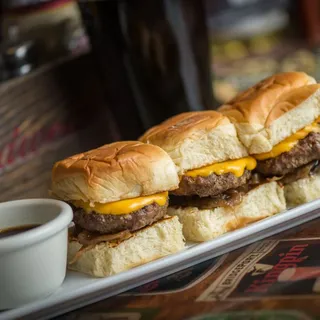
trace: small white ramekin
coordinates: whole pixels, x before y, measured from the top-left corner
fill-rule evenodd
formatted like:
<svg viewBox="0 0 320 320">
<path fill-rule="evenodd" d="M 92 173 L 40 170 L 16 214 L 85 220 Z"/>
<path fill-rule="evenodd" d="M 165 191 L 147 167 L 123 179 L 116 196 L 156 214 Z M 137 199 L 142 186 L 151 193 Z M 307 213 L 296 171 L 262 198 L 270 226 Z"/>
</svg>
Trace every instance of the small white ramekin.
<svg viewBox="0 0 320 320">
<path fill-rule="evenodd" d="M 31 224 L 40 224 L 39 227 L 8 237 L 0 238 L 0 310 L 13 308 L 36 300 L 48 296 L 61 286 L 66 274 L 68 235 L 68 226 L 72 220 L 72 210 L 70 206 L 62 201 L 47 199 L 27 199 L 0 203 L 0 229 L 16 226 Z"/>
</svg>

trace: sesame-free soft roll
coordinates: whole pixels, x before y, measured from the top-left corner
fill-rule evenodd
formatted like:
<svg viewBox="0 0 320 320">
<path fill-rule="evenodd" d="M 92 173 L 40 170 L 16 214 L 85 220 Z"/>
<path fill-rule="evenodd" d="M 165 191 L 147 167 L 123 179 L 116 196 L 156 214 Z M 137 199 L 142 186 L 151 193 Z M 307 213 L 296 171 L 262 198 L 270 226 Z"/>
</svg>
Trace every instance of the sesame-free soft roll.
<svg viewBox="0 0 320 320">
<path fill-rule="evenodd" d="M 168 192 L 177 188 L 179 181 L 175 166 L 168 154 L 159 147 L 142 143 L 137 141 L 125 141 L 112 143 L 90 151 L 70 157 L 55 164 L 52 173 L 52 192 L 54 196 L 69 203 L 73 207 L 75 228 L 70 235 L 68 258 L 69 268 L 100 277 L 111 275 L 176 252 L 184 248 L 184 239 L 181 225 L 176 217 L 167 216 Z"/>
<path fill-rule="evenodd" d="M 303 73 L 296 72 L 279 74 L 264 80 L 255 86 L 242 93 L 232 101 L 218 110 L 225 115 L 235 124 L 240 139 L 247 147 L 251 156 L 257 160 L 256 170 L 264 177 L 276 179 L 285 186 L 285 194 L 288 205 L 293 206 L 316 199 L 320 197 L 320 178 L 319 171 L 320 149 L 320 84 L 316 84 L 314 79 Z"/>
<path fill-rule="evenodd" d="M 256 159 L 249 156 L 245 147 L 238 139 L 235 127 L 227 117 L 217 111 L 186 112 L 171 118 L 159 125 L 148 130 L 140 139 L 141 141 L 159 146 L 169 154 L 176 165 L 180 180 L 179 187 L 175 190 L 171 191 L 170 204 L 168 211 L 170 215 L 178 215 L 183 225 L 184 234 L 187 239 L 195 241 L 205 241 L 252 222 L 277 213 L 285 208 L 285 203 L 283 195 L 283 189 L 276 183 L 256 183 L 252 172 L 256 167 Z"/>
</svg>

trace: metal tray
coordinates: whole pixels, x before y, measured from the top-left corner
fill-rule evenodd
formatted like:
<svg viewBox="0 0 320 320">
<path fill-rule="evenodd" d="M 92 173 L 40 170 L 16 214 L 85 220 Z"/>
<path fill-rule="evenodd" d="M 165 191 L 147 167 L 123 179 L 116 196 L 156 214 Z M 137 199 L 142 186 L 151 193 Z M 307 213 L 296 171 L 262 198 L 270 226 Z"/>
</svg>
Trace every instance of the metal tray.
<svg viewBox="0 0 320 320">
<path fill-rule="evenodd" d="M 113 276 L 105 278 L 93 278 L 77 272 L 68 272 L 65 280 L 62 286 L 51 296 L 34 302 L 12 310 L 0 312 L 0 319 L 10 320 L 19 318 L 28 319 L 48 319 L 87 305 L 121 293 L 138 286 L 181 270 L 193 265 L 231 251 L 241 247 L 291 228 L 316 218 L 320 216 L 320 199 L 314 201 L 286 211 L 252 224 L 246 227 L 228 233 L 213 240 L 202 243 L 188 243 L 186 249 L 180 252 L 146 264 Z"/>
</svg>

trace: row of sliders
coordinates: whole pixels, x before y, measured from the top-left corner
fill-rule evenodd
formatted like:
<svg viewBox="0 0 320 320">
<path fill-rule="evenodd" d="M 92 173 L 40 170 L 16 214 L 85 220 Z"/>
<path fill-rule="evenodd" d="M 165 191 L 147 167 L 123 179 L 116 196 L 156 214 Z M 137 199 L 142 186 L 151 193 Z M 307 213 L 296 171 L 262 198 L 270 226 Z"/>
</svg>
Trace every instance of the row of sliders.
<svg viewBox="0 0 320 320">
<path fill-rule="evenodd" d="M 320 197 L 320 175 L 318 171 L 320 155 L 320 127 L 317 122 L 320 115 L 320 87 L 315 80 L 304 73 L 294 72 L 277 74 L 264 80 L 253 87 L 241 93 L 233 100 L 216 111 L 188 112 L 173 117 L 150 129 L 137 141 L 116 142 L 69 158 L 56 163 L 52 172 L 52 195 L 67 202 L 73 207 L 75 227 L 70 234 L 68 258 L 69 268 L 99 277 L 108 276 L 182 250 L 185 246 L 185 240 L 201 242 L 206 241 L 233 230 L 283 211 L 289 206 L 295 206 Z"/>
</svg>

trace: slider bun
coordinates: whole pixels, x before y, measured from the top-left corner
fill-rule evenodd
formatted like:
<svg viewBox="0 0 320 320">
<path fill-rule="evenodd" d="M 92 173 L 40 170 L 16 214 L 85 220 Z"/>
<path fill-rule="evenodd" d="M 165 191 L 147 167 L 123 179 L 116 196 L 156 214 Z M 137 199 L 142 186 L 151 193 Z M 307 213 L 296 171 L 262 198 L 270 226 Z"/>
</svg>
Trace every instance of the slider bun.
<svg viewBox="0 0 320 320">
<path fill-rule="evenodd" d="M 289 184 L 285 185 L 284 189 L 285 193 L 285 197 L 288 205 L 288 207 L 292 207 L 306 203 L 320 198 L 320 175 L 318 174 L 306 178 L 300 179 Z"/>
<path fill-rule="evenodd" d="M 169 215 L 177 215 L 183 226 L 183 231 L 184 235 L 187 240 L 200 242 L 210 240 L 228 232 L 242 227 L 248 224 L 276 214 L 286 209 L 286 206 L 283 189 L 275 182 L 270 182 L 262 185 L 248 192 L 244 197 L 242 202 L 234 208 L 225 208 L 221 207 L 212 209 L 201 210 L 194 207 L 179 208 L 169 207 L 168 212 Z"/>
<path fill-rule="evenodd" d="M 70 157 L 55 164 L 52 173 L 52 193 L 59 198 L 66 201 L 71 200 L 80 200 L 104 203 L 153 194 L 178 188 L 179 180 L 175 166 L 168 154 L 164 152 L 161 148 L 136 141 L 126 141 L 122 142 L 117 142 L 83 153 Z"/>
<path fill-rule="evenodd" d="M 180 114 L 169 119 L 161 124 L 150 129 L 140 138 L 141 141 L 159 146 L 167 152 L 173 160 L 177 168 L 179 174 L 183 174 L 186 171 L 205 166 L 213 163 L 225 161 L 231 159 L 236 159 L 247 156 L 247 152 L 237 137 L 235 128 L 228 118 L 215 111 L 204 111 L 200 112 L 189 112 Z"/>
<path fill-rule="evenodd" d="M 257 154 L 270 151 L 275 145 L 312 122 L 320 115 L 320 85 L 315 84 L 315 80 L 306 74 L 301 72 L 290 72 L 277 74 L 260 82 L 256 85 L 241 93 L 231 101 L 217 109 L 229 118 L 235 124 L 240 140 L 247 147 L 249 154 Z"/>
<path fill-rule="evenodd" d="M 183 226 L 183 233 L 187 241 L 192 241 L 201 242 L 213 239 L 217 237 L 230 231 L 235 230 L 238 226 L 238 222 L 233 210 L 229 208 L 218 207 L 211 210 L 208 209 L 202 210 L 195 207 L 168 207 L 168 214 L 173 216 L 175 215 L 179 217 L 179 219 Z"/>
<path fill-rule="evenodd" d="M 93 248 L 83 253 L 77 261 L 69 266 L 69 269 L 81 272 L 98 277 L 103 277 L 110 276 L 160 258 L 184 249 L 185 245 L 182 231 L 182 227 L 177 217 L 170 217 L 162 220 L 149 227 L 145 228 L 134 233 L 133 237 L 123 241 L 116 245 L 112 246 L 109 242 L 100 243 Z M 71 261 L 81 246 L 76 240 L 69 243 L 68 256 L 68 261 Z"/>
</svg>

